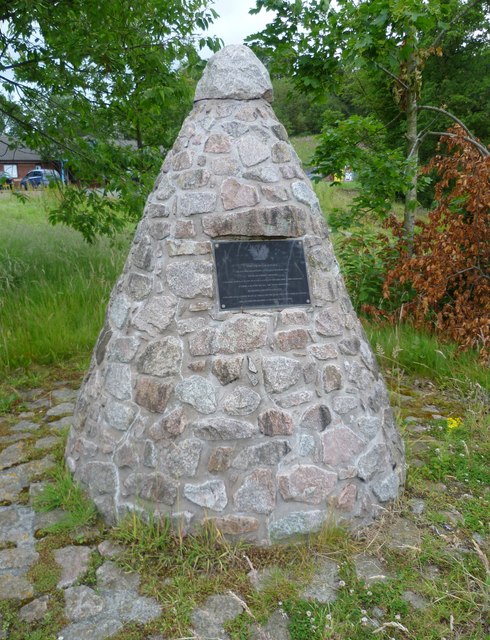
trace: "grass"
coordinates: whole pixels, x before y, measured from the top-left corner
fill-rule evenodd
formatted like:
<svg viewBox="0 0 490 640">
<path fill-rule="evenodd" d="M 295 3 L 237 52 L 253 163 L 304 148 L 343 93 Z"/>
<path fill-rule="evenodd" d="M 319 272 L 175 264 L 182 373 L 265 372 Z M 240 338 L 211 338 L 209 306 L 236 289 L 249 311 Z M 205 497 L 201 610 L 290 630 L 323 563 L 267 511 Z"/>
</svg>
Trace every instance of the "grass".
<svg viewBox="0 0 490 640">
<path fill-rule="evenodd" d="M 56 509 L 63 509 L 66 513 L 62 520 L 45 528 L 45 533 L 54 533 L 77 532 L 81 527 L 92 525 L 96 520 L 97 514 L 94 503 L 87 498 L 80 486 L 75 483 L 70 472 L 60 462 L 57 468 L 50 478 L 51 481 L 34 500 L 33 505 L 37 511 L 46 512 Z"/>
<path fill-rule="evenodd" d="M 363 321 L 364 326 L 377 357 L 385 369 L 390 371 L 393 375 L 402 372 L 407 375 L 419 376 L 433 378 L 440 385 L 453 388 L 458 387 L 460 391 L 478 393 L 478 387 L 485 391 L 490 393 L 490 370 L 482 365 L 475 351 L 460 352 L 454 343 L 445 343 L 436 337 L 414 327 L 408 323 L 400 325 L 382 325 Z"/>
<path fill-rule="evenodd" d="M 108 296 L 116 279 L 120 273 L 128 250 L 129 237 L 121 237 L 114 244 L 101 240 L 92 246 L 86 244 L 77 232 L 60 226 L 53 227 L 47 223 L 47 209 L 54 195 L 46 192 L 34 195 L 27 203 L 22 203 L 10 193 L 0 193 L 0 376 L 7 376 L 17 369 L 25 370 L 33 364 L 53 364 L 90 351 L 103 320 Z"/>
</svg>

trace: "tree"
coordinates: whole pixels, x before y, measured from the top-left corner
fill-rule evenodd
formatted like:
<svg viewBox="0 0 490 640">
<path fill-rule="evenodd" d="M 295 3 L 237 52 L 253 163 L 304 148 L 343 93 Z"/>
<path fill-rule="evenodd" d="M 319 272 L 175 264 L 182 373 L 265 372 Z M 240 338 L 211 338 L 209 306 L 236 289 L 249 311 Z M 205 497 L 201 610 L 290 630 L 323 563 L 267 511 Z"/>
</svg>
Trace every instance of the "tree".
<svg viewBox="0 0 490 640">
<path fill-rule="evenodd" d="M 437 132 L 420 126 L 419 113 L 429 110 L 431 117 L 453 117 L 442 105 L 425 105 L 420 102 L 426 65 L 430 57 L 443 56 L 442 44 L 449 34 L 460 33 L 464 26 L 464 40 L 468 43 L 489 31 L 489 3 L 482 0 L 356 0 L 338 0 L 334 5 L 327 0 L 257 0 L 255 13 L 264 8 L 275 12 L 276 16 L 263 32 L 252 37 L 252 44 L 273 57 L 275 65 L 288 70 L 302 90 L 313 92 L 324 91 L 325 87 L 338 85 L 348 70 L 354 73 L 367 71 L 377 77 L 386 76 L 390 83 L 390 95 L 404 121 L 405 151 L 405 176 L 402 182 L 405 192 L 404 236 L 409 246 L 413 243 L 415 210 L 417 203 L 418 160 L 420 145 L 424 138 Z"/>
<path fill-rule="evenodd" d="M 416 324 L 432 326 L 436 331 L 452 338 L 464 348 L 478 347 L 484 360 L 490 359 L 490 219 L 488 214 L 490 207 L 490 153 L 483 153 L 469 140 L 465 130 L 457 124 L 441 137 L 437 154 L 426 169 L 436 171 L 436 207 L 429 214 L 427 222 L 419 221 L 420 231 L 415 237 L 413 255 L 400 254 L 397 263 L 389 272 L 384 287 L 386 298 L 403 287 L 410 287 L 413 295 L 394 315 L 410 316 Z M 396 234 L 400 232 L 399 225 L 394 218 L 390 223 Z"/>
<path fill-rule="evenodd" d="M 63 203 L 53 215 L 53 220 L 64 222 L 79 229 L 91 241 L 97 233 L 112 233 L 129 219 L 137 219 L 160 164 L 163 150 L 171 145 L 178 128 L 191 103 L 195 71 L 202 64 L 197 52 L 199 46 L 219 47 L 219 41 L 194 34 L 204 31 L 217 15 L 206 0 L 45 0 L 34 2 L 11 0 L 0 9 L 0 111 L 7 122 L 9 134 L 33 148 L 43 151 L 47 157 L 64 160 L 71 173 L 82 186 L 100 185 L 103 192 L 69 189 L 63 191 Z M 108 192 L 118 197 L 106 198 Z"/>
</svg>

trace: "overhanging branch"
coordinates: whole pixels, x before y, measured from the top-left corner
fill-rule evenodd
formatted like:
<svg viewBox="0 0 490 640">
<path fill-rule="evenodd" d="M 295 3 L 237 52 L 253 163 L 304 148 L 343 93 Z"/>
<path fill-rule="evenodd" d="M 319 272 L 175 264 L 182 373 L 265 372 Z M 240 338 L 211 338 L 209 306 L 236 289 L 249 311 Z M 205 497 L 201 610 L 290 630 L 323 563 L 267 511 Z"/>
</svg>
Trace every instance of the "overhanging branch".
<svg viewBox="0 0 490 640">
<path fill-rule="evenodd" d="M 418 108 L 420 110 L 424 110 L 431 111 L 442 114 L 451 119 L 459 125 L 466 132 L 469 137 L 474 138 L 474 137 L 470 130 L 466 127 L 462 121 L 453 114 L 442 108 L 428 105 L 419 105 Z"/>
<path fill-rule="evenodd" d="M 490 157 L 490 151 L 482 144 L 473 138 L 466 136 L 459 136 L 458 134 L 447 132 L 429 131 L 424 135 L 431 135 L 439 137 L 461 138 L 475 146 L 483 157 Z"/>
</svg>

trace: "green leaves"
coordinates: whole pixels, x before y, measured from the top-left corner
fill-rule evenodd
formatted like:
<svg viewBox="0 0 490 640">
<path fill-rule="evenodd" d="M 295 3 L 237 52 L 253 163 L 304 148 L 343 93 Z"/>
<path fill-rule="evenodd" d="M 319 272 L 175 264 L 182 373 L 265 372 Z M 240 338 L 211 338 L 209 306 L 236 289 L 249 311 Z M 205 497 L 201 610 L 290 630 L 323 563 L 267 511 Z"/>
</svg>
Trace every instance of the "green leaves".
<svg viewBox="0 0 490 640">
<path fill-rule="evenodd" d="M 383 217 L 387 216 L 397 195 L 403 193 L 407 188 L 409 177 L 407 164 L 402 150 L 389 148 L 386 138 L 386 130 L 381 122 L 372 117 L 352 116 L 345 120 L 339 121 L 332 126 L 327 124 L 322 132 L 313 161 L 320 175 L 341 175 L 346 168 L 352 170 L 361 186 L 360 194 L 355 198 L 349 225 L 353 218 L 360 218 L 368 214 Z M 339 226 L 344 226 L 343 222 L 339 219 Z"/>
<path fill-rule="evenodd" d="M 51 220 L 75 226 L 90 242 L 99 233 L 113 234 L 125 221 L 137 219 L 162 159 L 162 149 L 171 145 L 183 119 L 191 107 L 195 70 L 201 68 L 197 47 L 208 46 L 212 51 L 220 47 L 220 40 L 195 33 L 207 29 L 217 14 L 208 8 L 209 0 L 140 0 L 128 3 L 124 0 L 58 0 L 55 11 L 52 3 L 11 0 L 6 8 L 0 11 L 0 62 L 0 85 L 4 90 L 0 102 L 0 114 L 5 116 L 9 132 L 26 146 L 40 151 L 48 158 L 56 160 L 63 157 L 70 176 L 81 188 L 62 192 L 62 204 L 51 216 Z M 112 199 L 104 203 L 104 194 L 111 193 Z"/>
</svg>

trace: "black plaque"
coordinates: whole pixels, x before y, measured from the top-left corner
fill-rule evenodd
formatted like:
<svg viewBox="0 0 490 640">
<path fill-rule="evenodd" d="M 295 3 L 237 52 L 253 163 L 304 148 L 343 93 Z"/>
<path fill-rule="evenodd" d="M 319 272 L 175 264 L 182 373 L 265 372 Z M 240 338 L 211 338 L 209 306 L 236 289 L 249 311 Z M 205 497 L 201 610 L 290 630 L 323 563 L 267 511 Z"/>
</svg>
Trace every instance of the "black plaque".
<svg viewBox="0 0 490 640">
<path fill-rule="evenodd" d="M 236 241 L 214 242 L 220 309 L 228 309 L 296 306 L 311 304 L 303 245 L 301 240 L 272 240 L 270 241 Z"/>
</svg>

